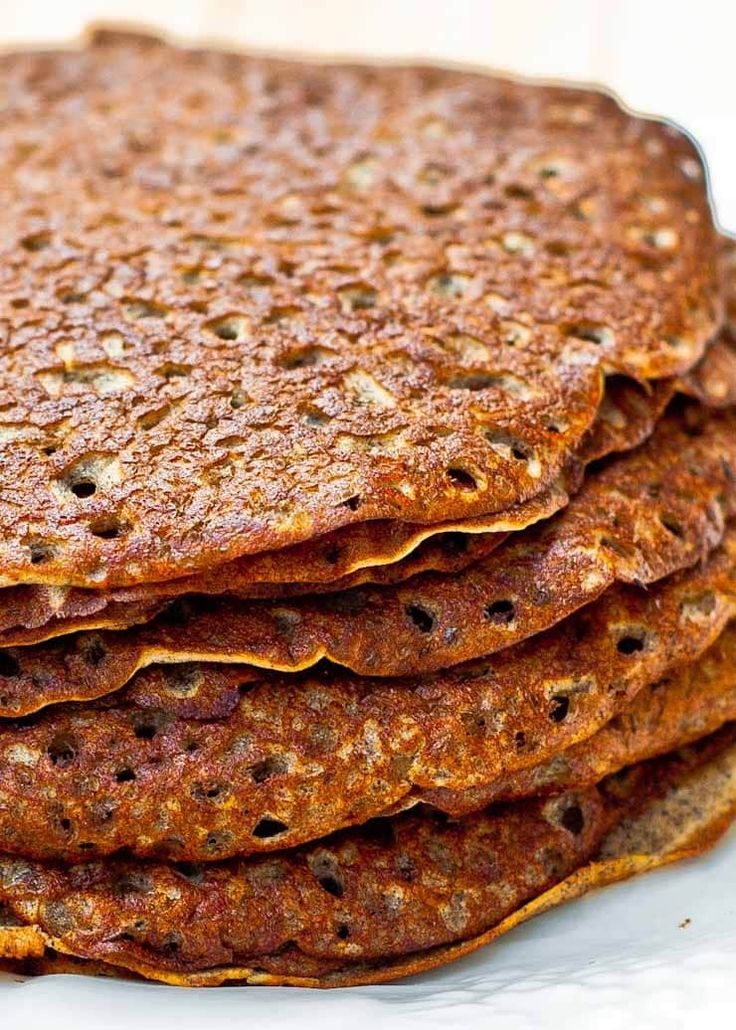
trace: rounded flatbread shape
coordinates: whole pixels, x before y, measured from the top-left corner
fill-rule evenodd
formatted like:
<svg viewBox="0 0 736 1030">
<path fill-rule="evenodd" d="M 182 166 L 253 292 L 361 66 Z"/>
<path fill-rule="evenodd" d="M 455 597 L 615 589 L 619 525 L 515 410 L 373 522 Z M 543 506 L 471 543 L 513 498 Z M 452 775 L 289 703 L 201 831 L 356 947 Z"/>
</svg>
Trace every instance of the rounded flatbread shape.
<svg viewBox="0 0 736 1030">
<path fill-rule="evenodd" d="M 159 662 L 219 661 L 290 671 L 307 669 L 325 657 L 363 675 L 393 676 L 424 673 L 499 651 L 547 629 L 592 602 L 617 582 L 648 585 L 702 560 L 720 543 L 729 517 L 736 515 L 736 412 L 710 413 L 690 404 L 662 419 L 652 437 L 639 449 L 608 464 L 589 479 L 563 512 L 529 533 L 519 534 L 485 559 L 450 577 L 430 572 L 394 586 L 355 589 L 340 594 L 270 603 L 223 598 L 182 598 L 151 623 L 123 632 L 90 632 L 27 647 L 4 649 L 8 697 L 23 695 L 59 699 L 97 696 L 120 688 L 139 668 Z"/>
<path fill-rule="evenodd" d="M 4 904 L 0 934 L 0 954 L 11 960 L 43 957 L 46 948 L 174 984 L 213 985 L 229 982 L 331 986 L 384 981 L 436 967 L 477 949 L 532 915 L 595 887 L 705 850 L 727 829 L 736 811 L 736 751 L 733 726 L 686 753 L 631 768 L 625 778 L 546 801 L 529 801 L 495 808 L 455 822 L 442 821 L 427 813 L 402 815 L 279 856 L 226 863 L 201 869 L 121 860 L 63 868 L 9 858 L 0 859 L 0 901 Z"/>
<path fill-rule="evenodd" d="M 3 222 L 0 274 L 4 335 L 1 352 L 3 480 L 14 487 L 0 497 L 0 564 L 6 581 L 99 587 L 166 580 L 252 553 L 286 547 L 349 524 L 383 518 L 432 523 L 503 511 L 542 492 L 555 481 L 593 422 L 607 371 L 646 380 L 683 374 L 695 363 L 722 322 L 719 247 L 698 152 L 684 134 L 664 123 L 635 117 L 602 93 L 439 69 L 303 64 L 173 47 L 122 35 L 75 50 L 2 56 L 0 76 L 6 103 L 0 139 Z"/>
<path fill-rule="evenodd" d="M 612 770 L 711 731 L 734 716 L 733 630 L 723 628 L 736 614 L 736 532 L 733 527 L 708 561 L 647 589 L 615 586 L 596 603 L 547 632 L 487 659 L 411 680 L 363 679 L 336 669 L 297 677 L 266 674 L 241 665 L 190 664 L 152 667 L 137 674 L 125 690 L 95 705 L 53 707 L 33 722 L 0 725 L 0 838 L 6 851 L 44 859 L 81 860 L 125 850 L 137 856 L 202 861 L 290 847 L 394 810 L 425 801 L 452 813 L 485 807 L 490 801 L 594 783 Z M 27 705 L 41 703 L 29 690 Z"/>
</svg>

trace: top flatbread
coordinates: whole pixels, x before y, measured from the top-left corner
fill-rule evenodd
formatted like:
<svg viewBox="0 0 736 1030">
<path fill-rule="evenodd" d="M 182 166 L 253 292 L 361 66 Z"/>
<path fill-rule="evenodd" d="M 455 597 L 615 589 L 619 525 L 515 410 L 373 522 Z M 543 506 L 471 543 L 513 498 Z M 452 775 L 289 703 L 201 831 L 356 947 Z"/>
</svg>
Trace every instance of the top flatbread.
<svg viewBox="0 0 736 1030">
<path fill-rule="evenodd" d="M 721 319 L 717 243 L 697 151 L 671 126 L 633 117 L 602 94 L 435 69 L 314 66 L 176 49 L 151 41 L 106 37 L 84 50 L 3 57 L 0 65 L 6 113 L 0 132 L 2 363 L 0 563 L 6 581 L 98 586 L 164 580 L 247 554 L 293 544 L 350 523 L 385 517 L 430 523 L 504 510 L 548 489 L 591 424 L 601 396 L 604 369 L 649 379 L 683 373 L 696 361 Z"/>
</svg>

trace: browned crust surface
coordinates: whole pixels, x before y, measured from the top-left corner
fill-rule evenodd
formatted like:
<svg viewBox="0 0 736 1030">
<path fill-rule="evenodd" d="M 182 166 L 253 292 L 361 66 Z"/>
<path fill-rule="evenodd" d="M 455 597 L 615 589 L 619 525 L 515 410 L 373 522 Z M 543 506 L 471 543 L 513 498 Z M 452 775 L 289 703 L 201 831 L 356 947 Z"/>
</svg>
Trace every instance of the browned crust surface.
<svg viewBox="0 0 736 1030">
<path fill-rule="evenodd" d="M 732 728 L 689 752 L 631 769 L 625 779 L 547 801 L 523 802 L 445 823 L 426 813 L 400 816 L 373 828 L 347 833 L 279 857 L 224 864 L 199 871 L 121 861 L 65 869 L 10 859 L 0 860 L 0 897 L 5 905 L 0 944 L 3 954 L 17 963 L 25 954 L 43 972 L 45 947 L 100 963 L 173 984 L 215 985 L 227 982 L 332 986 L 385 981 L 436 967 L 473 951 L 529 917 L 592 888 L 705 850 L 726 830 L 736 810 L 736 750 Z"/>
<path fill-rule="evenodd" d="M 554 514 L 568 503 L 570 494 L 579 488 L 585 464 L 615 452 L 630 450 L 649 436 L 675 390 L 674 380 L 656 381 L 648 391 L 619 376 L 607 382 L 605 397 L 590 433 L 561 480 L 546 491 L 504 513 L 427 526 L 383 520 L 348 526 L 311 541 L 273 552 L 247 556 L 199 574 L 165 582 L 105 590 L 31 584 L 6 588 L 0 596 L 0 643 L 25 645 L 83 629 L 105 628 L 118 629 L 149 621 L 170 598 L 188 593 L 223 594 L 256 598 L 292 597 L 350 589 L 364 583 L 385 584 L 399 582 L 424 571 L 458 571 L 497 548 L 511 531 L 520 531 Z M 710 384 L 699 392 L 708 404 Z"/>
<path fill-rule="evenodd" d="M 598 849 L 607 826 L 604 803 L 595 788 L 543 802 L 531 801 L 449 823 L 427 812 L 404 815 L 290 852 L 193 868 L 120 860 L 65 867 L 29 862 L 22 858 L 0 857 L 0 901 L 15 918 L 65 941 L 66 951 L 123 965 L 156 964 L 181 972 L 240 963 L 240 958 L 263 956 L 266 965 L 289 971 L 328 971 L 347 962 L 383 959 L 475 934 L 573 871 Z"/>
<path fill-rule="evenodd" d="M 599 601 L 548 631 L 490 658 L 417 679 L 365 679 L 334 669 L 294 676 L 267 674 L 246 666 L 210 663 L 154 666 L 138 673 L 124 691 L 93 705 L 55 707 L 29 723 L 0 726 L 0 847 L 21 854 L 77 860 L 127 849 L 138 855 L 203 861 L 288 847 L 422 800 L 452 812 L 482 807 L 496 796 L 518 796 L 595 781 L 613 769 L 707 732 L 732 716 L 731 630 L 714 644 L 736 609 L 736 530 L 731 528 L 708 561 L 645 590 L 630 586 L 613 587 Z M 11 697 L 20 710 L 102 689 L 75 671 L 84 667 L 84 651 L 72 667 L 39 664 L 26 670 L 25 688 Z M 626 707 L 653 683 L 641 696 L 643 711 Z"/>
<path fill-rule="evenodd" d="M 639 692 L 632 704 L 618 709 L 617 714 L 588 739 L 584 739 L 548 760 L 500 777 L 486 788 L 450 791 L 443 789 L 423 793 L 422 800 L 454 815 L 479 809 L 499 799 L 510 800 L 591 785 L 623 767 L 684 746 L 713 732 L 736 717 L 736 627 L 732 622 L 700 659 L 652 682 Z"/>
<path fill-rule="evenodd" d="M 530 533 L 514 538 L 486 559 L 453 576 L 428 573 L 396 586 L 358 589 L 334 595 L 272 603 L 219 598 L 183 599 L 152 623 L 126 632 L 84 633 L 28 647 L 4 650 L 7 674 L 0 697 L 7 714 L 36 709 L 53 700 L 92 697 L 118 689 L 140 668 L 158 662 L 219 661 L 292 671 L 308 668 L 325 656 L 364 675 L 400 675 L 430 671 L 498 651 L 545 630 L 590 603 L 615 583 L 651 584 L 680 569 L 693 566 L 719 544 L 736 499 L 736 413 L 710 413 L 691 406 L 664 418 L 647 444 L 598 471 L 562 513 Z"/>
<path fill-rule="evenodd" d="M 25 645 L 80 630 L 100 628 L 120 629 L 151 620 L 170 598 L 188 593 L 223 594 L 257 598 L 289 597 L 351 589 L 364 583 L 383 584 L 399 582 L 424 571 L 458 571 L 498 547 L 510 531 L 520 531 L 560 511 L 579 487 L 585 465 L 612 453 L 627 451 L 648 438 L 678 386 L 674 380 L 661 380 L 644 389 L 621 377 L 610 378 L 592 430 L 559 482 L 540 494 L 504 513 L 427 526 L 383 520 L 348 526 L 308 542 L 272 552 L 243 557 L 193 576 L 158 583 L 104 590 L 31 584 L 7 587 L 0 596 L 0 645 Z M 702 402 L 712 407 L 720 403 L 723 379 L 711 376 L 699 392 Z M 683 388 L 693 393 L 704 377 L 694 369 L 699 378 Z M 727 371 L 736 385 L 736 367 Z M 698 367 L 710 360 L 710 350 Z"/>
<path fill-rule="evenodd" d="M 0 563 L 6 580 L 95 586 L 163 580 L 247 554 L 290 545 L 351 523 L 385 518 L 433 523 L 502 511 L 547 489 L 579 446 L 600 402 L 604 369 L 644 379 L 678 375 L 693 365 L 721 323 L 718 245 L 696 149 L 680 132 L 664 124 L 631 116 L 602 94 L 436 69 L 306 65 L 225 54 L 189 51 L 122 38 L 101 48 L 3 56 L 0 66 L 6 109 L 0 136 L 3 205 L 2 290 L 3 480 L 14 487 L 0 498 Z"/>
<path fill-rule="evenodd" d="M 677 390 L 692 396 L 708 407 L 728 407 L 736 405 L 736 368 L 732 332 L 725 331 L 696 366 L 678 380 L 668 379 L 641 386 L 622 376 L 610 376 L 593 426 L 560 481 L 539 495 L 503 513 L 429 525 L 380 520 L 346 526 L 315 539 L 276 551 L 246 556 L 202 572 L 174 580 L 106 590 L 31 584 L 4 589 L 0 611 L 0 644 L 28 644 L 78 630 L 100 628 L 119 629 L 151 620 L 167 599 L 187 593 L 227 593 L 245 597 L 289 597 L 348 589 L 364 583 L 382 584 L 402 581 L 422 571 L 456 571 L 499 546 L 508 532 L 522 530 L 561 509 L 579 486 L 584 466 L 607 455 L 631 449 L 646 440 Z"/>
<path fill-rule="evenodd" d="M 427 570 L 455 572 L 497 548 L 511 531 L 520 530 L 556 513 L 567 503 L 570 484 L 559 484 L 502 516 L 481 517 L 429 527 L 383 521 L 351 526 L 309 543 L 232 562 L 199 575 L 160 583 L 104 590 L 31 584 L 7 587 L 0 592 L 0 644 L 29 644 L 84 628 L 122 628 L 150 620 L 171 599 L 188 593 L 225 594 L 249 598 L 273 598 L 346 590 L 366 582 L 381 584 L 397 582 Z M 571 471 L 566 478 L 577 485 L 579 476 Z"/>
</svg>

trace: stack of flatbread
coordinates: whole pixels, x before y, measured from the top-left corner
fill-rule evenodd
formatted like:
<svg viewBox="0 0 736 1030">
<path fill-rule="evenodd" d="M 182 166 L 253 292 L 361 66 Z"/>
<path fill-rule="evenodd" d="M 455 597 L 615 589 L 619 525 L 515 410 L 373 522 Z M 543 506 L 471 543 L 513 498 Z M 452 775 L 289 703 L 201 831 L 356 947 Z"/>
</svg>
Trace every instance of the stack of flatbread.
<svg viewBox="0 0 736 1030">
<path fill-rule="evenodd" d="M 706 848 L 736 813 L 736 441 L 736 347 L 729 325 L 736 252 L 714 227 L 702 164 L 691 142 L 667 123 L 635 117 L 602 93 L 433 68 L 314 65 L 175 48 L 155 39 L 100 30 L 81 48 L 0 58 L 4 114 L 0 129 L 0 386 L 0 955 L 9 969 L 141 976 L 177 984 L 261 983 L 324 986 L 376 982 L 435 966 L 478 947 L 533 914 L 589 888 Z"/>
</svg>

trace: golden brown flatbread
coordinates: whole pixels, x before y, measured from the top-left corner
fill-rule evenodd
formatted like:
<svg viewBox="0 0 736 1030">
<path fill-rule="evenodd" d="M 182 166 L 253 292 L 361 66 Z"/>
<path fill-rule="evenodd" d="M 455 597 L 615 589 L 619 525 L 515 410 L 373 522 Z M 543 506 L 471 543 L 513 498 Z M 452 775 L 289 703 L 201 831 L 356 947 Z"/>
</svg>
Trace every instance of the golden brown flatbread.
<svg viewBox="0 0 736 1030">
<path fill-rule="evenodd" d="M 35 720 L 0 725 L 0 841 L 6 851 L 47 859 L 81 860 L 125 850 L 138 856 L 204 861 L 289 847 L 423 800 L 454 813 L 483 807 L 496 797 L 515 797 L 591 783 L 615 769 L 708 732 L 732 717 L 734 673 L 729 654 L 734 631 L 718 636 L 736 613 L 736 529 L 732 528 L 708 561 L 645 590 L 630 585 L 613 588 L 594 604 L 543 634 L 485 659 L 417 679 L 365 679 L 334 669 L 279 676 L 239 665 L 197 664 L 153 666 L 137 674 L 125 689 L 95 705 L 53 707 Z M 79 665 L 31 668 L 13 702 L 23 710 L 95 688 L 83 680 L 83 653 Z"/>
<path fill-rule="evenodd" d="M 670 125 L 635 117 L 602 93 L 439 69 L 305 64 L 178 48 L 124 37 L 76 50 L 3 55 L 0 74 L 6 105 L 0 140 L 5 195 L 0 270 L 2 305 L 3 482 L 13 486 L 0 497 L 0 561 L 5 581 L 98 587 L 164 581 L 248 554 L 289 546 L 349 524 L 379 519 L 434 523 L 502 512 L 548 489 L 578 449 L 601 402 L 604 372 L 657 380 L 688 372 L 723 320 L 718 246 L 699 154 L 687 137 Z"/>
<path fill-rule="evenodd" d="M 453 576 L 428 573 L 396 586 L 363 588 L 334 595 L 272 603 L 220 598 L 182 599 L 149 624 L 124 632 L 83 633 L 43 644 L 5 650 L 6 681 L 0 694 L 0 704 L 8 713 L 41 707 L 51 699 L 89 698 L 119 689 L 139 668 L 158 662 L 219 661 L 292 671 L 308 668 L 325 657 L 365 675 L 396 675 L 426 672 L 498 651 L 545 630 L 596 599 L 617 581 L 644 586 L 701 561 L 717 546 L 736 503 L 736 412 L 708 413 L 698 407 L 688 406 L 663 418 L 653 436 L 642 447 L 599 470 L 562 513 L 529 534 L 514 538 L 484 560 Z"/>
<path fill-rule="evenodd" d="M 733 727 L 688 752 L 637 767 L 598 788 L 494 808 L 458 821 L 445 821 L 428 812 L 399 815 L 281 855 L 199 867 L 138 863 L 122 859 L 65 868 L 7 858 L 0 859 L 0 901 L 4 905 L 0 952 L 16 963 L 26 957 L 43 965 L 46 948 L 173 984 L 214 985 L 228 982 L 333 986 L 384 981 L 435 967 L 477 949 L 532 915 L 593 888 L 704 850 L 728 827 L 736 810 L 736 736 Z"/>
</svg>

